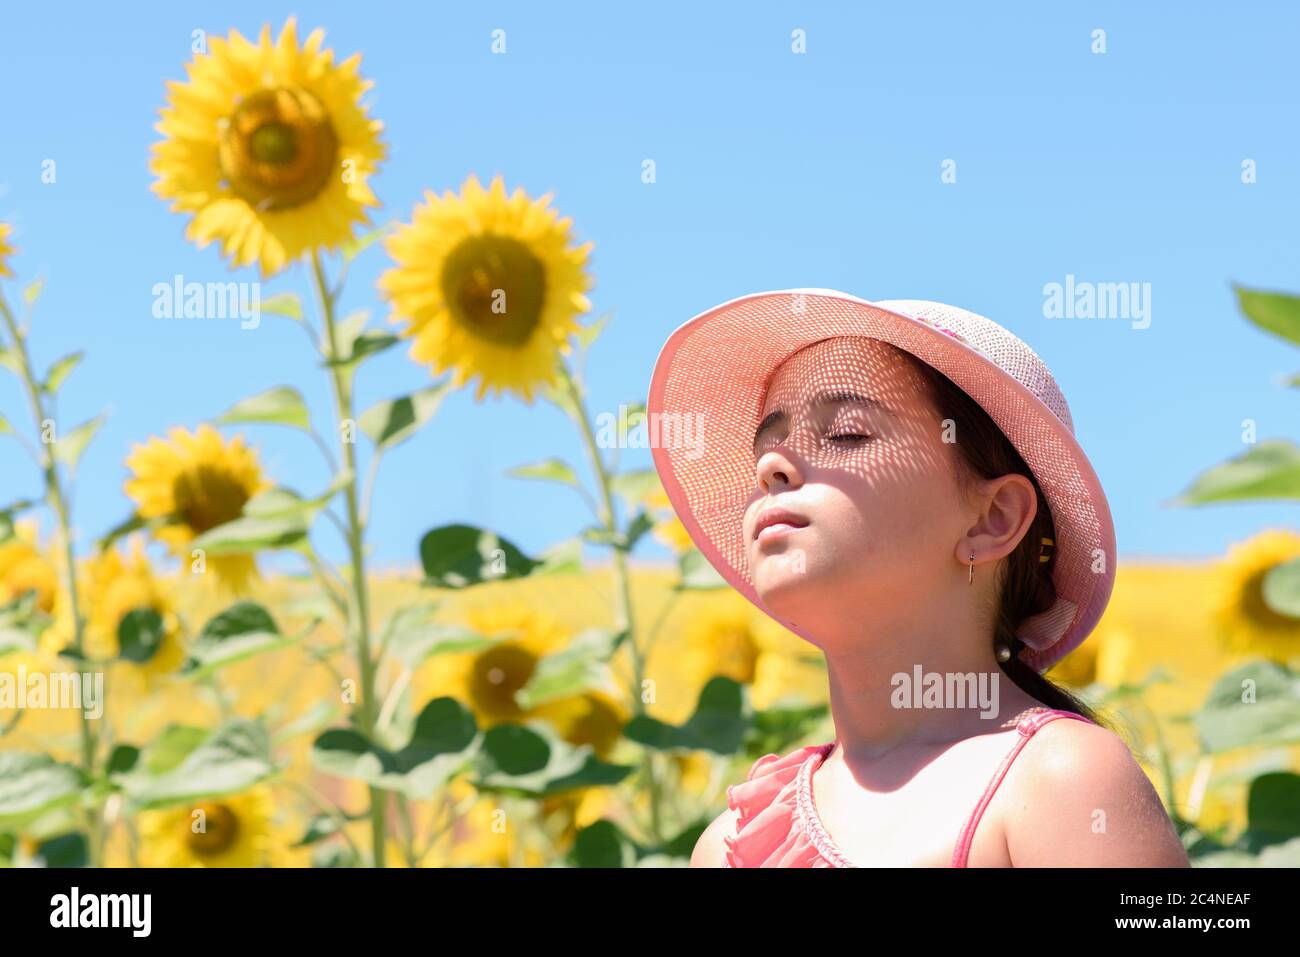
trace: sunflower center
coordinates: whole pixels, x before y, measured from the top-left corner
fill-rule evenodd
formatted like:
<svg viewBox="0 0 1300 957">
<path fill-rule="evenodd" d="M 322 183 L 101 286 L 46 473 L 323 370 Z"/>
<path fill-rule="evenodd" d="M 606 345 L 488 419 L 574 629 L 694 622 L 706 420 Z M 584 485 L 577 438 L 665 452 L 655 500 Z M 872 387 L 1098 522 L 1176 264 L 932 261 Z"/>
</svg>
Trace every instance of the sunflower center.
<svg viewBox="0 0 1300 957">
<path fill-rule="evenodd" d="M 188 824 L 189 830 L 186 839 L 189 849 L 198 856 L 210 856 L 220 853 L 232 845 L 238 835 L 239 821 L 233 811 L 225 804 L 218 802 L 200 802 L 192 807 Z"/>
<path fill-rule="evenodd" d="M 470 682 L 470 694 L 482 712 L 500 717 L 515 717 L 522 713 L 514 699 L 514 694 L 527 683 L 533 672 L 537 661 L 536 656 L 524 648 L 514 643 L 504 643 L 488 649 L 478 656 L 475 660 Z"/>
<path fill-rule="evenodd" d="M 447 255 L 442 272 L 442 294 L 451 314 L 460 325 L 476 337 L 502 346 L 520 346 L 526 344 L 541 321 L 546 289 L 545 266 L 526 244 L 511 237 L 485 234 L 464 239 Z"/>
<path fill-rule="evenodd" d="M 295 87 L 265 89 L 244 97 L 222 128 L 218 148 L 219 162 L 227 184 L 234 193 L 260 209 L 281 210 L 301 205 L 323 192 L 337 167 L 339 141 L 324 106 L 313 94 Z"/>
<path fill-rule="evenodd" d="M 1244 582 L 1242 589 L 1242 611 L 1255 626 L 1289 632 L 1295 629 L 1296 621 L 1273 610 L 1266 601 L 1263 594 L 1263 582 L 1272 567 L 1259 569 Z"/>
<path fill-rule="evenodd" d="M 297 144 L 293 129 L 285 124 L 273 122 L 257 128 L 251 135 L 249 144 L 251 153 L 258 161 L 275 165 L 284 165 L 293 161 L 297 154 Z"/>
<path fill-rule="evenodd" d="M 245 486 L 226 471 L 210 466 L 202 465 L 181 473 L 174 481 L 172 491 L 176 512 L 194 532 L 200 533 L 240 517 L 249 496 Z"/>
</svg>

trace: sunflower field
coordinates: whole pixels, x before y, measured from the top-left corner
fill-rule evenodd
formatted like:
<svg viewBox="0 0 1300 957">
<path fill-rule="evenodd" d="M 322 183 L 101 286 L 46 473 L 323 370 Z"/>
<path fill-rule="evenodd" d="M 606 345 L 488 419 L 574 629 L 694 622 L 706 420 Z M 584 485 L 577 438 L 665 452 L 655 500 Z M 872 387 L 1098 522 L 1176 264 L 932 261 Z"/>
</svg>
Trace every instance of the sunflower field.
<svg viewBox="0 0 1300 957">
<path fill-rule="evenodd" d="M 260 302 L 261 311 L 297 325 L 332 404 L 329 417 L 311 414 L 303 383 L 270 382 L 250 396 L 231 395 L 221 415 L 142 438 L 123 451 L 122 522 L 90 539 L 76 532 L 73 479 L 104 417 L 63 428 L 59 388 L 88 356 L 75 352 L 42 369 L 32 361 L 41 286 L 12 272 L 13 231 L 0 222 L 0 373 L 19 383 L 26 406 L 0 409 L 6 471 L 37 475 L 43 495 L 0 504 L 0 862 L 13 866 L 310 867 L 686 866 L 696 840 L 757 756 L 832 737 L 822 657 L 727 587 L 689 540 L 653 470 L 620 468 L 617 449 L 592 416 L 583 369 L 610 317 L 590 319 L 590 249 L 546 196 L 466 175 L 457 191 L 426 191 L 403 220 L 378 223 L 372 181 L 390 153 L 357 55 L 337 59 L 319 28 L 302 37 L 292 17 L 277 31 L 209 37 L 166 90 L 148 160 L 155 198 L 184 220 L 187 241 L 217 247 L 229 266 L 302 285 Z M 1113 599 L 1094 636 L 1048 674 L 1095 705 L 1124 734 L 1164 801 L 1197 867 L 1300 864 L 1300 537 L 1279 526 L 1247 537 L 1214 562 L 1121 563 Z M 518 465 L 513 477 L 569 487 L 590 506 L 591 523 L 540 554 L 525 554 L 504 530 L 455 523 L 422 530 L 410 574 L 376 573 L 368 564 L 374 508 L 376 476 L 388 453 L 436 419 L 448 393 L 459 390 L 559 408 L 587 454 L 580 466 L 556 458 Z M 1300 448 L 1275 440 L 1191 479 L 1180 505 L 1300 497 Z M 277 483 L 245 426 L 291 429 L 332 478 L 305 492 Z M 399 348 L 429 376 L 424 388 L 360 408 L 354 387 L 371 357 Z M 1244 317 L 1292 344 L 1300 344 L 1300 298 L 1239 289 Z M 361 256 L 384 259 L 374 296 L 388 322 L 340 307 L 350 268 Z M 639 545 L 652 538 L 676 555 L 672 563 L 633 561 Z M 643 387 L 630 383 L 628 430 L 644 421 Z M 318 545 L 327 534 L 343 544 L 346 560 L 332 560 Z M 71 688 L 86 707 L 56 704 Z M 607 558 L 584 563 L 584 545 Z"/>
</svg>

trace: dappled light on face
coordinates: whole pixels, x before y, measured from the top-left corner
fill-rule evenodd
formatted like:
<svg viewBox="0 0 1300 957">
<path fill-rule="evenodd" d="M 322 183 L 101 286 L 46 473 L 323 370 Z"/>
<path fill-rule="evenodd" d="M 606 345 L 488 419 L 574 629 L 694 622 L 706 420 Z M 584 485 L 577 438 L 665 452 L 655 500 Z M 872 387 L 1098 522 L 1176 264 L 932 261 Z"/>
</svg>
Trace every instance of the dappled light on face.
<svg viewBox="0 0 1300 957">
<path fill-rule="evenodd" d="M 942 429 L 928 398 L 923 381 L 892 346 L 866 337 L 841 337 L 820 341 L 797 352 L 778 368 L 769 386 L 754 437 L 755 485 L 746 510 L 746 531 L 751 534 L 754 513 L 815 473 L 842 472 L 861 478 L 893 478 L 946 466 Z"/>
</svg>

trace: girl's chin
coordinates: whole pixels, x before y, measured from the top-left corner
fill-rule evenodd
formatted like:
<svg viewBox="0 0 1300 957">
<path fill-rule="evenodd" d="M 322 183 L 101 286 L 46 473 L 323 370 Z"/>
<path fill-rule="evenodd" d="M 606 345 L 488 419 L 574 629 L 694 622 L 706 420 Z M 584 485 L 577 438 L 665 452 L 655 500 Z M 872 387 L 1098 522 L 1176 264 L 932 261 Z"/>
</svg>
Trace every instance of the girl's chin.
<svg viewBox="0 0 1300 957">
<path fill-rule="evenodd" d="M 783 615 L 805 605 L 817 590 L 815 583 L 805 572 L 797 572 L 784 568 L 760 567 L 754 578 L 755 591 L 764 604 L 775 613 Z"/>
</svg>

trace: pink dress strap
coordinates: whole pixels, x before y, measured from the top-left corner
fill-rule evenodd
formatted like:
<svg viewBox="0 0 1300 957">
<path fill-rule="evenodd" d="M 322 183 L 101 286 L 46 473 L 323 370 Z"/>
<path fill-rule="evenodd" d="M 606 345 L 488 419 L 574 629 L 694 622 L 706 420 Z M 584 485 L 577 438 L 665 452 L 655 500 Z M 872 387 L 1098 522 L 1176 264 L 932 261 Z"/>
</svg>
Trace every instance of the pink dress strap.
<svg viewBox="0 0 1300 957">
<path fill-rule="evenodd" d="M 1013 762 L 1037 730 L 1046 724 L 1059 718 L 1070 718 L 1088 721 L 1084 716 L 1064 710 L 1044 708 L 1034 708 L 1025 713 L 1017 724 L 1018 740 L 1003 760 L 987 786 L 980 800 L 967 821 L 954 849 L 951 866 L 957 868 L 966 867 L 969 853 L 977 826 L 985 810 Z"/>
</svg>

